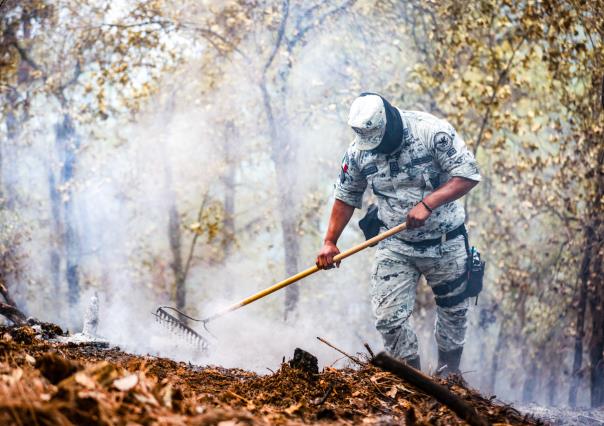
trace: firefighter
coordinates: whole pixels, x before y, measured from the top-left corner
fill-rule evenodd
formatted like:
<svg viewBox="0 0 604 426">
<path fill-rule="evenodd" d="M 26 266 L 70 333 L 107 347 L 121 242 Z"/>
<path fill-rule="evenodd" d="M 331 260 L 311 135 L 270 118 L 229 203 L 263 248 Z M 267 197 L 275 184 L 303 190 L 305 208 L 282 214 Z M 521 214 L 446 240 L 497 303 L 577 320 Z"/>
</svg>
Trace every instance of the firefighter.
<svg viewBox="0 0 604 426">
<path fill-rule="evenodd" d="M 470 191 L 481 179 L 475 158 L 454 128 L 446 121 L 424 112 L 399 110 L 378 94 L 364 93 L 351 104 L 348 122 L 356 135 L 343 158 L 340 175 L 335 187 L 335 199 L 323 245 L 316 259 L 318 268 L 327 269 L 334 267 L 334 256 L 339 253 L 337 241 L 356 208 L 361 208 L 363 195 L 369 185 L 377 201 L 377 220 L 382 231 L 406 221 L 408 229 L 379 243 L 371 276 L 370 296 L 377 329 L 381 333 L 386 351 L 420 370 L 418 342 L 411 323 L 419 277 L 423 274 L 434 293 L 437 307 L 435 334 L 439 354 L 438 367 L 443 374 L 458 373 L 465 339 L 469 304 L 466 296 L 468 247 L 464 208 L 458 199 Z"/>
</svg>

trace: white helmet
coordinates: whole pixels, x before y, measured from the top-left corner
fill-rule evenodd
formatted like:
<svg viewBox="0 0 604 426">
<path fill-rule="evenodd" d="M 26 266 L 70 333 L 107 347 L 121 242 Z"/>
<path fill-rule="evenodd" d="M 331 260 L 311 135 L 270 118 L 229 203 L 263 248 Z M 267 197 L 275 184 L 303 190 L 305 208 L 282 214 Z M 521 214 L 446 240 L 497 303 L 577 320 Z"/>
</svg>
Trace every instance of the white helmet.
<svg viewBox="0 0 604 426">
<path fill-rule="evenodd" d="M 364 94 L 355 99 L 351 106 L 348 121 L 348 125 L 350 125 L 356 134 L 354 141 L 356 148 L 360 150 L 371 150 L 377 147 L 381 142 L 386 130 L 386 113 L 384 103 L 380 96 L 373 94 Z"/>
</svg>

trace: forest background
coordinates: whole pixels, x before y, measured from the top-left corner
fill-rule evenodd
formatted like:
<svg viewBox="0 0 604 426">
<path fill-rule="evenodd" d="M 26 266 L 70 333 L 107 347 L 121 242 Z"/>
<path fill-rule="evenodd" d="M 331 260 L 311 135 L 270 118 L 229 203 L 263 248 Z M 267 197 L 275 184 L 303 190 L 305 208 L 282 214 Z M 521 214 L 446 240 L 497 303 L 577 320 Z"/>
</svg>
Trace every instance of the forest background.
<svg viewBox="0 0 604 426">
<path fill-rule="evenodd" d="M 344 262 L 340 269 L 320 273 L 216 324 L 217 350 L 201 358 L 153 325 L 152 310 L 165 303 L 202 316 L 313 264 L 324 232 L 343 153 L 353 137 L 345 121 L 350 103 L 361 91 L 377 91 L 403 109 L 427 111 L 452 122 L 480 163 L 483 181 L 464 201 L 472 240 L 488 262 L 486 286 L 473 310 L 462 367 L 470 384 L 505 399 L 556 405 L 604 405 L 604 289 L 603 270 L 604 148 L 603 137 L 604 2 L 541 2 L 484 0 L 472 2 L 327 0 L 317 1 L 247 1 L 85 0 L 81 1 L 5 0 L 0 9 L 0 282 L 26 314 L 78 331 L 91 294 L 98 293 L 101 307 L 100 335 L 128 350 L 260 371 L 275 365 L 298 345 L 318 354 L 323 365 L 334 363 L 334 355 L 313 339 L 319 334 L 354 353 L 367 341 L 378 350 L 381 344 L 374 328 L 367 294 L 372 254 L 362 253 Z M 434 304 L 426 284 L 420 286 L 415 320 L 427 369 L 434 369 L 435 347 L 432 335 Z M 353 222 L 338 244 L 344 249 L 363 240 L 361 233 Z"/>
</svg>

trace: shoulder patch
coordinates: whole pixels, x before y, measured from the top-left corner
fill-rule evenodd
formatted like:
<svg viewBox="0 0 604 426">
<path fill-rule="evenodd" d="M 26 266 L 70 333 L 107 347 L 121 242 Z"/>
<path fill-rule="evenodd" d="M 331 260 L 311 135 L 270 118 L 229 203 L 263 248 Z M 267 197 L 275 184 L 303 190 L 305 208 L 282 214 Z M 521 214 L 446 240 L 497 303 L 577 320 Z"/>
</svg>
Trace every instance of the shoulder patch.
<svg viewBox="0 0 604 426">
<path fill-rule="evenodd" d="M 349 161 L 349 157 L 347 152 L 343 157 L 342 162 L 340 174 L 340 183 L 343 184 L 345 183 L 347 179 L 350 179 L 350 176 L 348 172 L 349 167 L 348 163 Z"/>
<path fill-rule="evenodd" d="M 434 137 L 434 148 L 442 152 L 447 152 L 452 146 L 452 139 L 451 135 L 446 132 L 438 132 Z"/>
</svg>

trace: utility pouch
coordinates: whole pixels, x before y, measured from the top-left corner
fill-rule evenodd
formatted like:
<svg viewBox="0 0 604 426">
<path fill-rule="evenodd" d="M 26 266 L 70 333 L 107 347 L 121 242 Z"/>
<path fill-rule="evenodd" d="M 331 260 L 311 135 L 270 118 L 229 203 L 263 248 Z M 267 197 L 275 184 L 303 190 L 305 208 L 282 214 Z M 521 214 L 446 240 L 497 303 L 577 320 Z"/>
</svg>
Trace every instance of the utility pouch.
<svg viewBox="0 0 604 426">
<path fill-rule="evenodd" d="M 366 240 L 368 240 L 378 235 L 381 227 L 386 225 L 379 219 L 378 214 L 378 208 L 375 204 L 371 204 L 368 208 L 366 215 L 358 222 L 358 224 L 364 235 Z M 371 245 L 374 246 L 378 243 Z"/>
<path fill-rule="evenodd" d="M 468 263 L 467 267 L 468 273 L 468 280 L 465 292 L 465 295 L 469 298 L 476 297 L 475 305 L 477 304 L 478 296 L 482 290 L 484 273 L 486 263 L 481 258 L 480 254 L 476 248 L 472 246 L 468 253 Z"/>
</svg>

